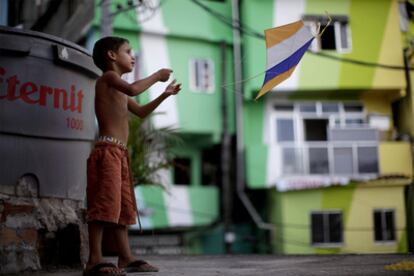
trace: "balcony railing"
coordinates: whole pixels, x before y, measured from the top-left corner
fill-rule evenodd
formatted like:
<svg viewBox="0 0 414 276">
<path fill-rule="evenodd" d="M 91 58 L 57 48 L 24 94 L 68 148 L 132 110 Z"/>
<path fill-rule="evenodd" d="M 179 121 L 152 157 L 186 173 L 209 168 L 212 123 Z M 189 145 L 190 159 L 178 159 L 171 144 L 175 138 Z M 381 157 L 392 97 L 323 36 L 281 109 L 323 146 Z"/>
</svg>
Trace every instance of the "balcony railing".
<svg viewBox="0 0 414 276">
<path fill-rule="evenodd" d="M 379 172 L 378 149 L 378 135 L 376 130 L 368 128 L 330 128 L 328 131 L 328 141 L 316 142 L 286 142 L 277 144 L 280 149 L 281 171 L 281 176 L 318 175 L 343 176 L 356 178 L 377 176 Z"/>
<path fill-rule="evenodd" d="M 328 175 L 356 177 L 363 175 L 375 175 L 379 173 L 378 156 L 378 143 L 374 142 L 311 142 L 305 143 L 300 146 L 290 145 L 286 145 L 280 146 L 281 161 L 282 169 L 281 171 L 283 176 L 292 175 Z"/>
</svg>

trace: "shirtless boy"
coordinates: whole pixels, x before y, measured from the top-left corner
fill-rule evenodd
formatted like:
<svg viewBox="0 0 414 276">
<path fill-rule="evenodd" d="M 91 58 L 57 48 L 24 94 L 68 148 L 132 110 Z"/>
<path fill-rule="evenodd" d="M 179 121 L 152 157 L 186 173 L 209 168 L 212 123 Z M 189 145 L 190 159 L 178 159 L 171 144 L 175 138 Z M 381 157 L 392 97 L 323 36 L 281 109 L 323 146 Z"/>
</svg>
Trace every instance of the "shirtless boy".
<svg viewBox="0 0 414 276">
<path fill-rule="evenodd" d="M 126 147 L 128 139 L 128 111 L 139 117 L 144 117 L 151 113 L 155 108 L 171 95 L 176 95 L 182 87 L 173 80 L 158 97 L 147 104 L 140 106 L 133 97 L 143 92 L 158 81 L 166 82 L 169 78 L 172 71 L 168 69 L 161 69 L 148 77 L 129 84 L 121 78 L 122 74 L 133 71 L 135 60 L 128 42 L 126 39 L 115 37 L 105 37 L 96 42 L 93 52 L 94 63 L 103 71 L 103 75 L 96 81 L 95 109 L 99 127 L 99 139 L 89 157 L 87 167 L 88 182 L 87 187 L 87 216 L 89 236 L 89 259 L 83 275 L 101 275 L 114 276 L 125 275 L 125 272 L 157 272 L 158 268 L 133 256 L 128 243 L 128 225 L 135 224 L 137 216 L 137 209 L 130 172 L 128 153 Z M 109 232 L 118 246 L 118 266 L 103 261 L 101 246 L 104 227 Z"/>
</svg>

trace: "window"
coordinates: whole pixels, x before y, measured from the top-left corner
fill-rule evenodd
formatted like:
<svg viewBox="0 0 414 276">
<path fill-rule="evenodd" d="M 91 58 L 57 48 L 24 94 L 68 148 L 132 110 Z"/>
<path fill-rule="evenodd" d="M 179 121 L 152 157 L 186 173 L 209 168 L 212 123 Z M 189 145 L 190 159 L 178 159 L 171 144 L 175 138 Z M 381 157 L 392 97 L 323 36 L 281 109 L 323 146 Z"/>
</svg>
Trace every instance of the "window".
<svg viewBox="0 0 414 276">
<path fill-rule="evenodd" d="M 304 175 L 333 176 L 372 177 L 379 172 L 378 149 L 378 130 L 368 126 L 366 122 L 365 108 L 362 103 L 353 101 L 339 102 L 329 101 L 323 102 L 311 101 L 289 102 L 282 101 L 273 103 L 269 121 L 271 125 L 267 140 L 275 147 L 275 156 L 280 161 L 276 173 L 282 177 Z"/>
<path fill-rule="evenodd" d="M 339 113 L 339 104 L 337 103 L 322 103 L 322 113 L 325 114 L 335 114 Z"/>
<path fill-rule="evenodd" d="M 313 245 L 333 245 L 338 244 L 343 242 L 342 211 L 325 211 L 321 212 L 311 212 L 311 237 Z"/>
<path fill-rule="evenodd" d="M 360 127 L 362 127 L 364 123 L 364 120 L 361 118 L 354 118 L 350 119 L 345 119 L 345 126 Z"/>
<path fill-rule="evenodd" d="M 376 147 L 358 147 L 357 151 L 358 153 L 358 169 L 359 173 L 378 173 L 379 169 L 378 168 L 378 148 Z"/>
<path fill-rule="evenodd" d="M 336 174 L 340 174 L 351 175 L 354 173 L 353 164 L 353 157 L 352 148 L 350 147 L 337 147 L 333 149 L 334 161 L 334 173 Z"/>
<path fill-rule="evenodd" d="M 221 146 L 217 145 L 202 149 L 201 154 L 201 185 L 219 185 L 219 181 L 222 174 L 219 172 L 221 159 Z"/>
<path fill-rule="evenodd" d="M 327 119 L 304 119 L 303 121 L 304 125 L 305 141 L 326 141 L 327 139 L 327 130 L 329 122 L 329 120 Z"/>
<path fill-rule="evenodd" d="M 400 20 L 400 25 L 401 31 L 405 33 L 408 32 L 409 27 L 408 27 L 411 20 L 413 20 L 413 17 L 414 5 L 412 4 L 408 1 L 401 1 L 399 2 Z"/>
<path fill-rule="evenodd" d="M 336 49 L 341 52 L 348 51 L 350 50 L 350 39 L 348 22 L 346 21 L 336 21 L 334 23 L 335 37 L 335 41 Z"/>
<path fill-rule="evenodd" d="M 293 104 L 275 104 L 274 107 L 275 110 L 279 112 L 284 112 L 282 111 L 289 112 L 293 112 L 294 108 Z"/>
<path fill-rule="evenodd" d="M 309 153 L 309 173 L 312 174 L 329 174 L 329 168 L 328 149 L 326 148 L 320 148 L 314 147 L 316 148 L 309 148 L 308 155 Z"/>
<path fill-rule="evenodd" d="M 377 142 L 378 140 L 377 130 L 376 129 L 368 128 L 331 128 L 328 132 L 328 136 L 330 141 L 366 141 Z"/>
<path fill-rule="evenodd" d="M 338 52 L 349 52 L 351 49 L 351 40 L 349 24 L 349 20 L 347 16 L 332 16 L 332 20 L 331 24 L 327 26 L 328 22 L 328 18 L 326 16 L 312 15 L 307 15 L 302 18 L 306 24 L 311 30 L 315 35 L 318 30 L 318 23 L 320 23 L 320 27 L 319 31 L 321 31 L 326 27 L 325 31 L 321 37 L 316 37 L 311 46 L 311 50 L 315 51 L 326 50 L 335 50 Z"/>
<path fill-rule="evenodd" d="M 277 119 L 276 121 L 277 141 L 280 142 L 294 141 L 295 137 L 294 136 L 294 123 L 293 119 Z"/>
<path fill-rule="evenodd" d="M 183 157 L 184 158 L 175 158 L 173 162 L 174 162 L 173 174 L 174 180 L 174 184 L 179 185 L 190 185 L 191 183 L 191 160 L 192 159 Z"/>
<path fill-rule="evenodd" d="M 282 149 L 282 161 L 283 159 L 282 166 L 283 174 L 286 175 L 293 175 L 302 173 L 302 169 L 301 162 L 302 158 L 298 149 L 293 147 L 287 147 Z"/>
<path fill-rule="evenodd" d="M 359 103 L 346 103 L 343 105 L 345 113 L 362 113 L 364 110 L 363 105 Z"/>
<path fill-rule="evenodd" d="M 376 242 L 380 242 L 395 241 L 395 211 L 393 210 L 381 209 L 377 209 L 375 210 L 374 211 L 374 239 Z"/>
<path fill-rule="evenodd" d="M 190 89 L 195 92 L 207 92 L 212 93 L 214 90 L 214 66 L 212 61 L 208 59 L 191 59 L 190 62 Z"/>
<path fill-rule="evenodd" d="M 314 103 L 303 103 L 299 104 L 299 109 L 301 113 L 316 113 L 317 111 L 316 104 Z"/>
</svg>

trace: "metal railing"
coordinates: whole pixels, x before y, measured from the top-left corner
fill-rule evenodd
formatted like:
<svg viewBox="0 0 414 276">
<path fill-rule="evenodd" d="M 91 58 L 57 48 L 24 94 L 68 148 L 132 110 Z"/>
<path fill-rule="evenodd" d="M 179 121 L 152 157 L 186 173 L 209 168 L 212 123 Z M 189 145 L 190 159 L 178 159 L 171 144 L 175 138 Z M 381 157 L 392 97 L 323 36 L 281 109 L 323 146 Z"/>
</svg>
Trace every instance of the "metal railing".
<svg viewBox="0 0 414 276">
<path fill-rule="evenodd" d="M 294 142 L 289 142 L 281 143 L 277 146 L 280 148 L 280 171 L 283 176 L 308 175 L 321 175 L 355 177 L 368 176 L 373 176 L 379 174 L 379 166 L 378 141 L 325 141 L 323 142 L 307 142 L 298 144 Z"/>
</svg>

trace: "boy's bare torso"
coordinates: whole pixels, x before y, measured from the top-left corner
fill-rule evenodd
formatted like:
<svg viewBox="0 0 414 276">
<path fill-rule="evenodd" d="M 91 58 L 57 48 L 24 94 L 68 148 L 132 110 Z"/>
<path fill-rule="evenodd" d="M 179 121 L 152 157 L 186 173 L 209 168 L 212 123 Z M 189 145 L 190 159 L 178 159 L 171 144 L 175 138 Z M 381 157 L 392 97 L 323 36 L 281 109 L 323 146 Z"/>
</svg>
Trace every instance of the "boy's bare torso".
<svg viewBox="0 0 414 276">
<path fill-rule="evenodd" d="M 96 81 L 95 110 L 99 126 L 99 136 L 111 136 L 125 143 L 128 141 L 128 96 L 109 86 L 102 77 Z"/>
</svg>

